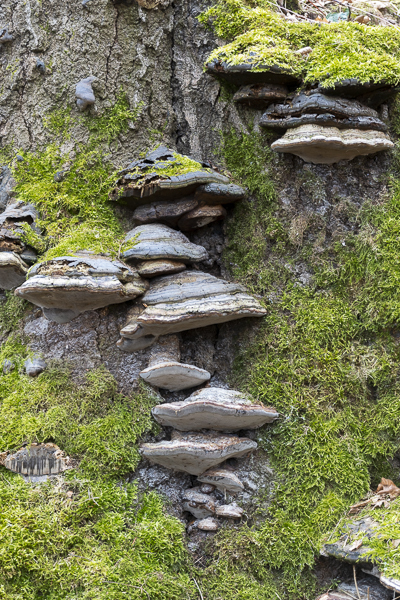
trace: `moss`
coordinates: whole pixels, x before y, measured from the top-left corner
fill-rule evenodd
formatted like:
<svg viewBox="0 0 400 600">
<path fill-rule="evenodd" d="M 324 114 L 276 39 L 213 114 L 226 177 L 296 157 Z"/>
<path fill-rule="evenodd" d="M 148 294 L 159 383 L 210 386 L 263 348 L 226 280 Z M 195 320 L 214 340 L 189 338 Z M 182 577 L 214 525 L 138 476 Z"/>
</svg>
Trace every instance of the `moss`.
<svg viewBox="0 0 400 600">
<path fill-rule="evenodd" d="M 253 3 L 242 0 L 220 0 L 199 17 L 203 24 L 212 23 L 218 36 L 232 41 L 225 46 L 215 49 L 207 59 L 207 63 L 215 59 L 225 61 L 231 64 L 250 62 L 254 65 L 253 70 L 264 70 L 263 65 L 276 65 L 301 78 L 307 83 L 322 82 L 327 87 L 332 87 L 335 83 L 348 78 L 358 78 L 361 82 L 374 81 L 384 81 L 391 84 L 400 83 L 400 56 L 399 51 L 400 33 L 398 29 L 381 26 L 367 26 L 352 22 L 332 23 L 328 25 L 301 22 L 291 23 L 286 21 L 276 13 L 264 2 Z M 308 45 L 314 49 L 307 59 L 295 54 L 295 51 Z"/>
<path fill-rule="evenodd" d="M 310 573 L 324 538 L 346 512 L 350 504 L 358 500 L 382 476 L 393 476 L 390 460 L 399 449 L 400 385 L 397 294 L 398 266 L 398 174 L 393 174 L 389 194 L 377 204 L 366 203 L 361 211 L 351 217 L 358 223 L 357 234 L 340 235 L 340 243 L 328 243 L 316 254 L 306 235 L 300 245 L 293 237 L 293 216 L 280 210 L 276 201 L 275 182 L 279 165 L 268 147 L 264 136 L 250 129 L 244 133 L 223 133 L 222 152 L 227 168 L 238 182 L 247 185 L 251 192 L 249 200 L 236 205 L 229 223 L 225 261 L 235 278 L 260 295 L 268 313 L 257 334 L 239 348 L 231 380 L 232 387 L 248 391 L 266 404 L 275 406 L 281 414 L 281 421 L 259 433 L 258 444 L 268 453 L 277 478 L 273 501 L 268 513 L 255 520 L 258 524 L 234 533 L 224 530 L 216 537 L 213 560 L 224 566 L 226 582 L 242 580 L 243 591 L 261 583 L 272 597 L 271 577 L 280 598 L 311 598 L 313 582 Z M 325 192 L 313 174 L 305 173 L 297 182 L 299 188 L 305 186 L 316 200 Z M 312 276 L 309 286 L 299 285 L 294 268 L 300 262 Z"/>
<path fill-rule="evenodd" d="M 4 291 L 5 298 L 0 303 L 0 328 L 2 335 L 16 329 L 21 321 L 28 306 L 27 302 L 16 296 L 10 291 Z"/>
<path fill-rule="evenodd" d="M 62 151 L 62 144 L 69 139 L 77 118 L 72 117 L 70 110 L 56 111 L 47 116 L 44 123 L 55 140 L 43 149 L 35 152 L 18 151 L 25 161 L 14 163 L 13 172 L 17 182 L 16 192 L 18 199 L 35 204 L 41 214 L 39 225 L 45 230 L 45 242 L 47 249 L 43 259 L 53 258 L 83 249 L 116 254 L 122 241 L 122 228 L 108 197 L 117 177 L 117 173 L 107 158 L 110 143 L 116 140 L 118 135 L 127 130 L 128 122 L 138 118 L 142 106 L 130 109 L 124 95 L 120 95 L 115 105 L 96 118 L 83 115 L 79 117 L 88 130 L 88 141 L 84 144 L 77 144 L 71 156 L 65 156 Z M 59 172 L 64 172 L 61 182 L 54 181 L 54 175 Z"/>
<path fill-rule="evenodd" d="M 142 175 L 142 177 L 138 178 L 135 183 L 136 187 L 140 187 L 146 183 L 145 174 L 156 174 L 160 179 L 164 179 L 189 173 L 199 171 L 208 171 L 209 169 L 203 168 L 201 164 L 186 156 L 173 152 L 173 155 L 176 161 L 169 161 L 159 160 L 147 167 L 138 166 L 129 171 L 129 175 Z"/>
</svg>

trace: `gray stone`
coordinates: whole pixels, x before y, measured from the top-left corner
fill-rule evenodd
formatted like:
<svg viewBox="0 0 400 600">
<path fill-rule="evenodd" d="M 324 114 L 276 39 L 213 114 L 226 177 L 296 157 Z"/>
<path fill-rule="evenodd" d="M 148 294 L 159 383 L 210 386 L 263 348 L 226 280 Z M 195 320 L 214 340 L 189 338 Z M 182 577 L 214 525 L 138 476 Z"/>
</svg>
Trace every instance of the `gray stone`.
<svg viewBox="0 0 400 600">
<path fill-rule="evenodd" d="M 207 387 L 193 393 L 184 401 L 162 404 L 153 408 L 152 413 L 156 421 L 163 426 L 170 426 L 182 431 L 193 431 L 205 429 L 210 429 L 220 431 L 235 431 L 258 428 L 277 419 L 279 415 L 275 409 L 265 407 L 260 404 L 254 404 L 249 396 L 236 391 L 213 387 Z"/>
<path fill-rule="evenodd" d="M 61 170 L 62 171 L 57 171 L 54 176 L 53 179 L 54 182 L 58 183 L 62 182 L 65 177 L 65 171 Z"/>
<path fill-rule="evenodd" d="M 96 77 L 91 76 L 79 81 L 76 85 L 76 90 L 75 94 L 77 99 L 76 103 L 80 111 L 84 111 L 87 107 L 95 103 L 95 96 L 92 88 L 92 84 L 96 79 Z"/>
<path fill-rule="evenodd" d="M 222 463 L 229 458 L 245 456 L 257 448 L 257 443 L 250 439 L 212 433 L 203 434 L 190 432 L 184 434 L 173 432 L 171 441 L 163 441 L 155 443 L 146 443 L 141 445 L 140 450 L 143 457 L 153 462 L 178 471 L 184 471 L 198 476 L 210 468 Z"/>
<path fill-rule="evenodd" d="M 25 370 L 27 375 L 31 377 L 36 377 L 45 370 L 47 366 L 45 361 L 41 357 L 37 356 L 33 356 L 32 358 L 28 358 L 24 363 Z"/>
<path fill-rule="evenodd" d="M 134 241 L 133 247 L 123 253 L 122 258 L 128 261 L 143 260 L 154 260 L 165 259 L 176 260 L 185 263 L 192 263 L 204 260 L 209 256 L 204 247 L 191 243 L 185 235 L 178 231 L 172 229 L 165 225 L 156 223 L 136 227 L 127 234 L 125 238 L 125 242 Z"/>
<path fill-rule="evenodd" d="M 14 37 L 8 32 L 8 28 L 2 28 L 4 29 L 0 29 L 0 45 L 10 43 L 14 40 Z"/>
<path fill-rule="evenodd" d="M 11 360 L 7 359 L 5 360 L 4 360 L 2 368 L 4 374 L 7 374 L 13 371 L 15 367 L 15 365 Z"/>
</svg>

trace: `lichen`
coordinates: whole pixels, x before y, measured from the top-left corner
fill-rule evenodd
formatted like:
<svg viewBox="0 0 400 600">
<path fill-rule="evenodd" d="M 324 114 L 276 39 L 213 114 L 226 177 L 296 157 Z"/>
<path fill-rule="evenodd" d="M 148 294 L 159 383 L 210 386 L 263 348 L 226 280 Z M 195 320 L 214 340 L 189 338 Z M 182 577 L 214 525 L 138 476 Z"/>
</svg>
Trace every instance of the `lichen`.
<svg viewBox="0 0 400 600">
<path fill-rule="evenodd" d="M 202 14 L 199 20 L 204 24 L 211 24 L 220 38 L 231 40 L 229 44 L 215 49 L 208 58 L 206 64 L 215 59 L 232 64 L 250 62 L 254 65 L 253 70 L 262 70 L 261 65 L 278 66 L 303 79 L 305 83 L 323 82 L 324 86 L 331 87 L 336 83 L 346 78 L 357 78 L 360 82 L 377 81 L 384 81 L 390 84 L 400 83 L 400 33 L 398 27 L 368 26 L 352 22 L 345 22 L 325 24 L 302 22 L 294 23 L 286 21 L 263 2 L 251 3 L 244 0 L 219 0 L 216 4 Z M 309 45 L 313 49 L 307 59 L 293 52 Z"/>
</svg>

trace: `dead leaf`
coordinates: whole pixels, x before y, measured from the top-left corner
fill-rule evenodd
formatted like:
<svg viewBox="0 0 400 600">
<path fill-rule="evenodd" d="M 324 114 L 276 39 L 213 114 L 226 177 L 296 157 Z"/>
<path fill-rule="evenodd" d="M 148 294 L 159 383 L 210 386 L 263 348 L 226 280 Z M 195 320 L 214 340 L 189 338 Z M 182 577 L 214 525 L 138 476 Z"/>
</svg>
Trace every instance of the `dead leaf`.
<svg viewBox="0 0 400 600">
<path fill-rule="evenodd" d="M 397 487 L 392 481 L 388 479 L 382 478 L 380 484 L 379 484 L 377 489 L 377 493 L 383 495 L 387 493 L 392 501 L 400 495 L 400 488 Z"/>
<path fill-rule="evenodd" d="M 363 544 L 363 540 L 361 539 L 362 540 L 357 540 L 350 546 L 349 550 L 352 551 L 359 549 L 362 545 Z"/>
</svg>

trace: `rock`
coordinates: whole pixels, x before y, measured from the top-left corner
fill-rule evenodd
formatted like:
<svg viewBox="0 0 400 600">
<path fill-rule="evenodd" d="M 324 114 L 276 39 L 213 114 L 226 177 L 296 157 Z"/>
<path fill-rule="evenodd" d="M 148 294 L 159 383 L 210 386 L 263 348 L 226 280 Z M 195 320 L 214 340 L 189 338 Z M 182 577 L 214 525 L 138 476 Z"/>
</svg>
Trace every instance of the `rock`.
<svg viewBox="0 0 400 600">
<path fill-rule="evenodd" d="M 36 67 L 40 73 L 44 74 L 46 73 L 46 69 L 44 61 L 40 60 L 42 59 L 37 58 L 36 61 Z"/>
<path fill-rule="evenodd" d="M 152 413 L 156 421 L 163 426 L 170 426 L 181 431 L 194 431 L 204 429 L 210 429 L 220 431 L 238 431 L 242 429 L 251 429 L 258 428 L 277 419 L 279 415 L 274 409 L 265 407 L 260 404 L 254 404 L 248 396 L 236 391 L 210 387 L 193 392 L 185 401 L 161 404 L 153 408 Z"/>
<path fill-rule="evenodd" d="M 117 186 L 110 196 L 112 200 L 126 204 L 131 208 L 135 209 L 140 206 L 157 201 L 176 201 L 183 198 L 187 201 L 189 196 L 201 185 L 213 182 L 217 183 L 228 184 L 230 179 L 210 168 L 202 169 L 203 164 L 194 162 L 192 171 L 185 172 L 184 162 L 187 157 L 183 157 L 180 163 L 180 155 L 161 145 L 154 151 L 150 153 L 143 159 L 134 162 L 120 172 L 120 178 L 117 182 Z M 167 175 L 161 171 L 171 166 L 175 166 L 174 175 Z M 172 208 L 165 206 L 157 209 L 169 212 Z M 182 166 L 182 174 L 179 173 L 179 166 Z M 179 209 L 184 208 L 180 205 Z"/>
<path fill-rule="evenodd" d="M 47 366 L 45 361 L 41 357 L 37 356 L 33 356 L 32 358 L 28 358 L 24 363 L 25 370 L 27 375 L 31 377 L 36 377 L 45 370 Z"/>
<path fill-rule="evenodd" d="M 194 490 L 188 489 L 190 490 L 186 490 L 183 496 L 183 509 L 188 512 L 194 515 L 197 519 L 201 519 L 209 517 L 211 515 L 215 514 L 215 504 L 214 500 L 207 495 Z"/>
<path fill-rule="evenodd" d="M 57 475 L 69 468 L 68 459 L 60 448 L 51 442 L 46 444 L 33 444 L 22 448 L 16 452 L 7 454 L 4 463 L 5 468 L 28 477 Z"/>
<path fill-rule="evenodd" d="M 243 509 L 239 507 L 235 504 L 231 504 L 227 505 L 221 505 L 216 508 L 216 515 L 220 517 L 228 518 L 233 519 L 240 519 L 244 513 Z"/>
<path fill-rule="evenodd" d="M 284 100 L 288 94 L 288 90 L 286 86 L 269 84 L 270 85 L 256 84 L 239 87 L 241 88 L 233 95 L 233 101 L 237 103 L 246 105 L 255 108 L 263 108 L 277 101 Z"/>
<path fill-rule="evenodd" d="M 7 359 L 5 360 L 4 360 L 2 368 L 4 374 L 7 374 L 13 371 L 15 367 L 15 365 L 11 360 Z"/>
<path fill-rule="evenodd" d="M 148 383 L 154 386 L 171 391 L 179 391 L 198 386 L 210 380 L 211 376 L 209 372 L 193 365 L 185 364 L 175 361 L 165 361 L 148 367 L 140 372 L 140 376 Z"/>
<path fill-rule="evenodd" d="M 53 179 L 54 182 L 59 183 L 64 180 L 66 172 L 62 170 L 61 171 L 57 171 L 54 176 Z"/>
<path fill-rule="evenodd" d="M 14 37 L 8 32 L 8 28 L 2 28 L 4 29 L 0 29 L 0 45 L 10 43 L 14 40 Z"/>
<path fill-rule="evenodd" d="M 213 433 L 202 434 L 198 433 L 185 433 L 173 432 L 171 441 L 163 441 L 155 443 L 148 443 L 142 444 L 140 450 L 143 457 L 153 462 L 174 470 L 187 472 L 194 475 L 198 475 L 230 458 L 244 456 L 257 448 L 257 443 L 249 439 Z"/>
<path fill-rule="evenodd" d="M 344 160 L 350 160 L 360 155 L 366 155 L 389 149 L 394 146 L 387 135 L 381 132 L 370 130 L 363 131 L 355 129 L 340 130 L 335 127 L 324 127 L 317 125 L 302 125 L 296 128 L 288 130 L 283 137 L 273 143 L 270 147 L 276 151 L 294 154 L 305 161 L 315 164 L 332 164 Z"/>
<path fill-rule="evenodd" d="M 197 207 L 198 202 L 193 195 L 189 197 L 174 201 L 169 201 L 153 202 L 153 203 L 140 206 L 134 210 L 132 217 L 136 224 L 145 224 L 158 222 L 173 226 L 177 225 L 179 219 L 186 213 Z"/>
<path fill-rule="evenodd" d="M 197 208 L 184 215 L 178 222 L 178 227 L 183 231 L 189 231 L 206 226 L 211 223 L 222 219 L 226 217 L 226 210 L 221 205 L 207 206 L 206 205 Z"/>
<path fill-rule="evenodd" d="M 21 285 L 25 280 L 29 267 L 20 257 L 16 252 L 0 252 L 0 289 L 11 290 Z"/>
<path fill-rule="evenodd" d="M 199 202 L 210 206 L 213 205 L 218 205 L 236 202 L 243 199 L 245 195 L 245 190 L 240 186 L 233 184 L 226 184 L 210 183 L 198 187 L 195 192 L 194 199 Z"/>
<path fill-rule="evenodd" d="M 331 590 L 323 594 L 318 596 L 317 600 L 392 600 L 392 593 L 372 577 L 367 576 L 361 577 L 357 576 L 357 589 L 355 586 L 354 582 L 347 583 L 345 582 L 340 583 L 335 590 Z"/>
<path fill-rule="evenodd" d="M 229 470 L 217 467 L 208 470 L 197 478 L 200 482 L 204 482 L 204 485 L 211 484 L 216 487 L 223 492 L 228 491 L 232 493 L 236 493 L 241 491 L 245 488 L 242 483 L 235 473 Z"/>
<path fill-rule="evenodd" d="M 145 336 L 157 336 L 184 331 L 213 324 L 221 323 L 246 317 L 257 317 L 262 316 L 266 313 L 257 300 L 246 293 L 244 287 L 238 284 L 225 281 L 208 274 L 196 271 L 186 272 L 175 275 L 161 277 L 151 283 L 150 288 L 143 298 L 143 304 L 147 306 L 140 315 L 132 319 L 121 331 L 122 338 L 136 340 Z"/>
<path fill-rule="evenodd" d="M 95 103 L 95 96 L 92 88 L 92 84 L 96 79 L 96 77 L 91 76 L 86 78 L 79 81 L 76 85 L 76 90 L 75 94 L 77 99 L 76 103 L 80 111 L 84 111 L 87 107 Z"/>
<path fill-rule="evenodd" d="M 125 238 L 125 243 L 132 241 L 134 243 L 133 247 L 123 252 L 122 258 L 130 262 L 138 260 L 151 260 L 168 259 L 186 263 L 198 262 L 207 258 L 208 254 L 204 247 L 191 243 L 185 235 L 178 231 L 172 229 L 165 225 L 156 223 L 136 227 L 129 232 Z"/>
<path fill-rule="evenodd" d="M 186 264 L 181 262 L 165 259 L 161 259 L 159 260 L 155 260 L 143 261 L 137 264 L 137 268 L 138 272 L 142 277 L 149 278 L 153 278 L 159 276 L 178 273 L 186 269 Z"/>
<path fill-rule="evenodd" d="M 60 257 L 37 264 L 30 270 L 27 281 L 16 290 L 15 294 L 39 306 L 43 309 L 46 318 L 61 323 L 68 322 L 84 311 L 97 309 L 113 304 L 117 304 L 131 300 L 144 293 L 148 285 L 133 269 L 119 260 L 84 252 L 77 252 L 75 256 L 68 256 Z"/>
<path fill-rule="evenodd" d="M 229 83 L 240 86 L 259 84 L 272 84 L 283 85 L 287 84 L 294 85 L 299 84 L 300 80 L 289 71 L 277 66 L 271 65 L 260 64 L 260 61 L 253 60 L 240 64 L 233 64 L 227 63 L 222 60 L 215 59 L 211 62 L 206 64 L 206 69 L 207 73 L 218 77 Z"/>
</svg>

